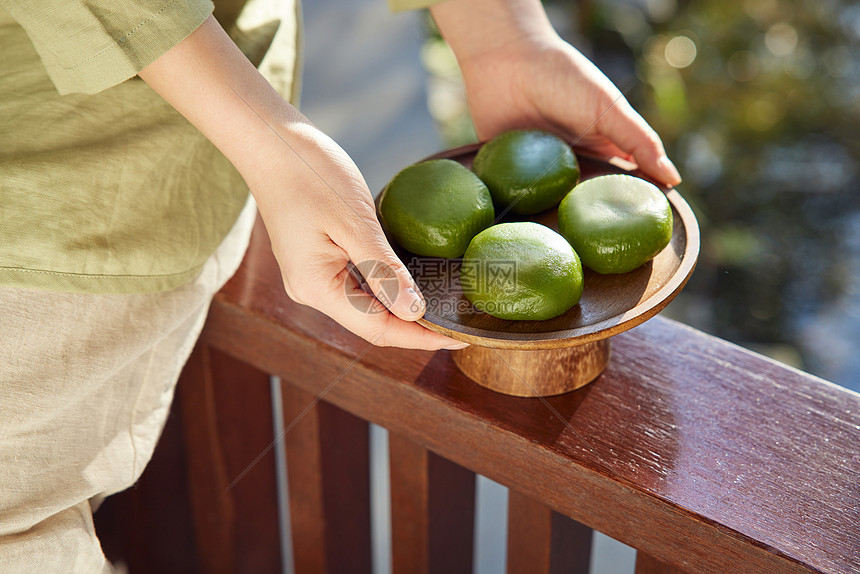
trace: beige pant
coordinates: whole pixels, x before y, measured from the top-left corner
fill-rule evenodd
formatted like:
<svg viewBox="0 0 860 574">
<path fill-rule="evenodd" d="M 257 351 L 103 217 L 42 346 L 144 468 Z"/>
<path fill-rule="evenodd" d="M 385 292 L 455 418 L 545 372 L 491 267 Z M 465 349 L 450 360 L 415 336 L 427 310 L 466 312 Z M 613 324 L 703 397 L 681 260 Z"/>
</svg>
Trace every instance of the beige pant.
<svg viewBox="0 0 860 574">
<path fill-rule="evenodd" d="M 136 482 L 151 456 L 167 416 L 178 376 L 202 328 L 211 298 L 237 268 L 246 249 L 256 210 L 250 201 L 232 230 L 195 281 L 172 292 L 136 295 L 88 295 L 0 288 L 0 573 L 84 573 L 110 571 L 94 531 L 90 501 L 121 491 Z"/>
</svg>

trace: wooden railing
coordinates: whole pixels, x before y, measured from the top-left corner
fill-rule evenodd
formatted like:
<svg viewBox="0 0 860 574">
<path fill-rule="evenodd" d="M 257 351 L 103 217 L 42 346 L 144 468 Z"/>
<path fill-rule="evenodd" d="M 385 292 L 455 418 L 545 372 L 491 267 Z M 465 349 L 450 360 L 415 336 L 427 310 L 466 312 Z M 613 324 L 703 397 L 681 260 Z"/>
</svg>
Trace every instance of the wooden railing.
<svg viewBox="0 0 860 574">
<path fill-rule="evenodd" d="M 274 450 L 286 451 L 293 554 L 297 572 L 370 572 L 371 558 L 368 421 L 389 429 L 393 573 L 468 572 L 472 569 L 475 472 L 509 487 L 507 572 L 588 572 L 592 528 L 637 549 L 636 573 L 860 572 L 860 396 L 661 317 L 614 338 L 610 366 L 596 382 L 572 393 L 546 399 L 522 399 L 497 394 L 472 383 L 455 368 L 448 354 L 371 347 L 319 313 L 287 300 L 262 227 L 258 225 L 243 268 L 215 299 L 204 334 L 180 382 L 176 408 L 151 466 L 135 489 L 109 500 L 96 516 L 107 554 L 124 559 L 135 572 L 281 572 Z M 273 438 L 269 375 L 280 376 L 286 433 Z"/>
</svg>

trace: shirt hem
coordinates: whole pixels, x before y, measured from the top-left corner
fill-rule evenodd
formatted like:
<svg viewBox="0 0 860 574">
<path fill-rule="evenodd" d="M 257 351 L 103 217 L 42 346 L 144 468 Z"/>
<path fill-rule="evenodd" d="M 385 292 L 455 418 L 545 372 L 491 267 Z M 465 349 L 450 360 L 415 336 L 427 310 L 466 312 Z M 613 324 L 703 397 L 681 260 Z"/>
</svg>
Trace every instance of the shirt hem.
<svg viewBox="0 0 860 574">
<path fill-rule="evenodd" d="M 96 294 L 137 294 L 167 291 L 181 287 L 196 278 L 202 270 L 203 264 L 191 269 L 176 273 L 161 275 L 132 275 L 88 274 L 10 267 L 0 267 L 0 286 L 34 290 Z"/>
</svg>

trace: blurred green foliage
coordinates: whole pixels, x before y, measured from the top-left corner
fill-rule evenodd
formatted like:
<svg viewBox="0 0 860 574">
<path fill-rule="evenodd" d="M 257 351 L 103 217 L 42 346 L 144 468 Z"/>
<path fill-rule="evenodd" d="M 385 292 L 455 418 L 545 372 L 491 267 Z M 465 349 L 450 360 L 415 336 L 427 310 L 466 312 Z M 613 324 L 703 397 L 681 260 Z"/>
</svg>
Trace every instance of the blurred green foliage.
<svg viewBox="0 0 860 574">
<path fill-rule="evenodd" d="M 643 1 L 612 0 L 588 3 L 576 13 L 582 37 L 592 40 L 591 50 L 598 66 L 604 55 L 626 54 L 637 80 L 631 101 L 660 134 L 686 180 L 680 190 L 695 205 L 703 230 L 703 251 L 699 268 L 678 314 L 682 318 L 718 335 L 747 344 L 794 346 L 802 357 L 800 366 L 826 373 L 826 357 L 815 357 L 805 339 L 804 324 L 827 306 L 843 302 L 846 312 L 857 312 L 852 294 L 860 275 L 849 228 L 860 223 L 860 196 L 857 183 L 860 76 L 857 59 L 860 11 L 856 5 L 840 1 L 748 0 L 744 2 L 651 0 Z"/>
</svg>

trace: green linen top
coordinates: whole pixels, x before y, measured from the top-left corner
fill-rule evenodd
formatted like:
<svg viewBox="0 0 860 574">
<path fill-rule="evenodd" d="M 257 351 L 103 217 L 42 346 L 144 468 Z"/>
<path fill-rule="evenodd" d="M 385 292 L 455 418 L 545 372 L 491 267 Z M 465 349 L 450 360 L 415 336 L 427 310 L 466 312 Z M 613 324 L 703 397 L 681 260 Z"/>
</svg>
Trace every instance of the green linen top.
<svg viewBox="0 0 860 574">
<path fill-rule="evenodd" d="M 0 137 L 0 285 L 88 293 L 139 293 L 173 289 L 192 279 L 230 229 L 248 198 L 248 190 L 238 172 L 209 141 L 135 74 L 195 30 L 213 11 L 211 0 L 0 0 Z M 243 43 L 259 55 L 259 37 Z M 241 34 L 237 27 L 233 32 L 244 41 L 255 34 Z M 287 58 L 291 70 L 295 53 Z"/>
<path fill-rule="evenodd" d="M 259 26 L 248 18 L 244 0 L 177 0 L 0 0 L 0 286 L 91 293 L 141 293 L 173 289 L 194 278 L 233 224 L 248 198 L 248 187 L 226 158 L 198 131 L 135 74 L 186 37 L 213 13 L 246 55 L 284 96 L 297 104 L 300 30 L 298 0 L 278 0 L 255 8 Z M 422 8 L 434 0 L 388 0 L 392 10 Z"/>
</svg>

